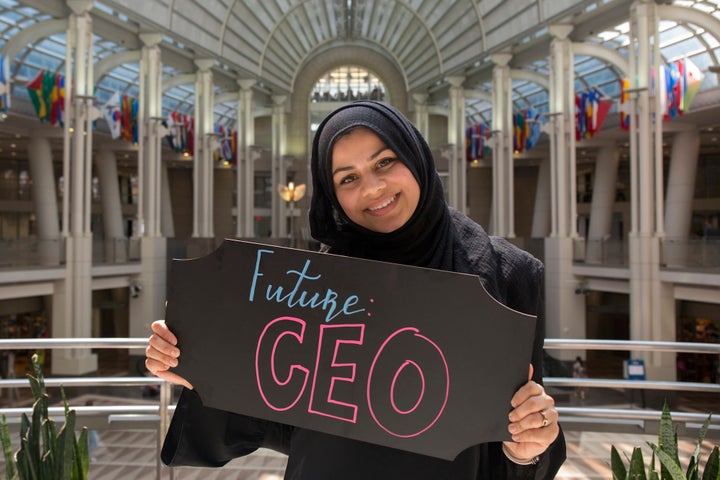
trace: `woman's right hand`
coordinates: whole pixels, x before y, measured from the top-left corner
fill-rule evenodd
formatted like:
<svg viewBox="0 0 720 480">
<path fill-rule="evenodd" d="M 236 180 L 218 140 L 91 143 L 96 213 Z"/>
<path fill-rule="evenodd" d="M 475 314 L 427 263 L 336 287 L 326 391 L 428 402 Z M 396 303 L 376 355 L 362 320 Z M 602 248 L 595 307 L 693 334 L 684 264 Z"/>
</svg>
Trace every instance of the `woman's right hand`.
<svg viewBox="0 0 720 480">
<path fill-rule="evenodd" d="M 192 389 L 192 385 L 184 378 L 170 371 L 169 369 L 178 365 L 178 359 L 180 355 L 180 351 L 177 347 L 177 339 L 167 326 L 164 320 L 157 320 L 150 325 L 153 333 L 149 338 L 148 345 L 146 349 L 146 357 L 145 364 L 148 370 L 155 375 L 171 383 L 182 385 L 187 388 Z"/>
</svg>

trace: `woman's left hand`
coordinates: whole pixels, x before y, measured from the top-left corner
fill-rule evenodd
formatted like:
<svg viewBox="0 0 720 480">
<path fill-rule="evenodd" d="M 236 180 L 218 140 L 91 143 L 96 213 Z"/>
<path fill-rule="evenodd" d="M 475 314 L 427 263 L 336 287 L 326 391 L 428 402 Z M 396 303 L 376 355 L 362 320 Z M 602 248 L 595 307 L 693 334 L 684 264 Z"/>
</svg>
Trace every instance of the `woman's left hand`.
<svg viewBox="0 0 720 480">
<path fill-rule="evenodd" d="M 504 442 L 504 446 L 515 459 L 529 460 L 543 453 L 559 434 L 558 415 L 553 398 L 547 394 L 542 385 L 530 380 L 516 392 L 511 401 L 513 409 L 509 414 L 510 423 L 508 429 L 512 436 L 513 442 Z M 528 378 L 532 379 L 533 369 L 531 364 Z"/>
</svg>

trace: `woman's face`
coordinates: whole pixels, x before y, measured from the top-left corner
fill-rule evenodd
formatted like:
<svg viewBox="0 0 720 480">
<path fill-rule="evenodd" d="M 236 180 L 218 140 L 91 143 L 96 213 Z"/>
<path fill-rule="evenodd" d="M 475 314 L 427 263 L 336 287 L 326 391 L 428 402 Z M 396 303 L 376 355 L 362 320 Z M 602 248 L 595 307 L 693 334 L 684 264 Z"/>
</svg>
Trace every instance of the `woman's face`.
<svg viewBox="0 0 720 480">
<path fill-rule="evenodd" d="M 340 205 L 347 216 L 355 223 L 372 231 L 383 233 L 390 233 L 403 226 L 410 218 L 418 206 L 420 195 L 420 188 L 414 176 L 390 148 L 388 148 L 378 136 L 368 129 L 359 127 L 342 136 L 335 142 L 332 153 L 332 175 L 335 192 Z"/>
</svg>

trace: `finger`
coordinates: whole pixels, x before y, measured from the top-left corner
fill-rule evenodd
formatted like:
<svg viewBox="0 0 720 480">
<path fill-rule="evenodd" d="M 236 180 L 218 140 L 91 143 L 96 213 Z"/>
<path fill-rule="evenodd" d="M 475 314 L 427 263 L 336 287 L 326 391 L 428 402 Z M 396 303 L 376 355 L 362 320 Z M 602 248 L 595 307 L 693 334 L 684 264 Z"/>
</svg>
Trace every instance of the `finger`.
<svg viewBox="0 0 720 480">
<path fill-rule="evenodd" d="M 157 320 L 151 324 L 151 329 L 153 333 L 159 336 L 167 342 L 173 345 L 177 345 L 177 338 L 170 330 L 167 326 L 164 320 Z"/>
<path fill-rule="evenodd" d="M 544 394 L 544 389 L 542 386 L 531 380 L 530 380 L 520 388 L 513 396 L 511 400 L 511 405 L 516 408 L 525 402 L 531 397 L 540 395 Z"/>
<path fill-rule="evenodd" d="M 509 432 L 513 435 L 519 434 L 528 431 L 547 428 L 552 425 L 556 425 L 560 414 L 553 408 L 549 408 L 533 412 L 528 415 L 510 423 L 508 427 Z"/>
<path fill-rule="evenodd" d="M 528 382 L 532 380 L 534 372 L 534 367 L 531 362 L 530 366 L 529 364 Z"/>
<path fill-rule="evenodd" d="M 148 341 L 149 347 L 154 349 L 161 353 L 173 358 L 176 358 L 180 356 L 180 351 L 176 344 L 176 339 L 173 338 L 169 340 L 165 337 L 160 334 L 155 333 L 149 337 Z"/>
<path fill-rule="evenodd" d="M 164 371 L 157 374 L 158 377 L 164 380 L 174 384 L 181 385 L 187 388 L 192 390 L 193 386 L 183 377 L 172 372 L 168 371 Z"/>
<path fill-rule="evenodd" d="M 150 345 L 146 349 L 146 365 L 148 361 L 152 361 L 153 365 L 157 364 L 159 369 L 166 370 L 169 368 L 176 367 L 179 362 L 177 358 L 171 355 L 168 355 Z"/>
<path fill-rule="evenodd" d="M 545 427 L 527 429 L 516 433 L 511 433 L 512 441 L 521 444 L 527 443 L 530 444 L 537 444 L 547 446 L 555 440 L 559 433 L 559 428 L 558 423 L 555 421 L 549 424 Z M 535 424 L 539 423 L 536 419 Z"/>
</svg>

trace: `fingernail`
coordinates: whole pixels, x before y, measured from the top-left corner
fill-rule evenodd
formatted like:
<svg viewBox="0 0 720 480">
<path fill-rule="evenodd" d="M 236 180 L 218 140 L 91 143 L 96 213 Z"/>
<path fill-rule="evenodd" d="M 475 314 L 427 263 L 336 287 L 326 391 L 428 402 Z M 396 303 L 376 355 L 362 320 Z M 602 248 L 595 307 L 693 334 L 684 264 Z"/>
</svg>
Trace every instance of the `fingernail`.
<svg viewBox="0 0 720 480">
<path fill-rule="evenodd" d="M 518 429 L 517 425 L 515 424 L 510 424 L 508 428 L 509 432 L 512 434 L 513 434 L 517 433 Z"/>
</svg>

